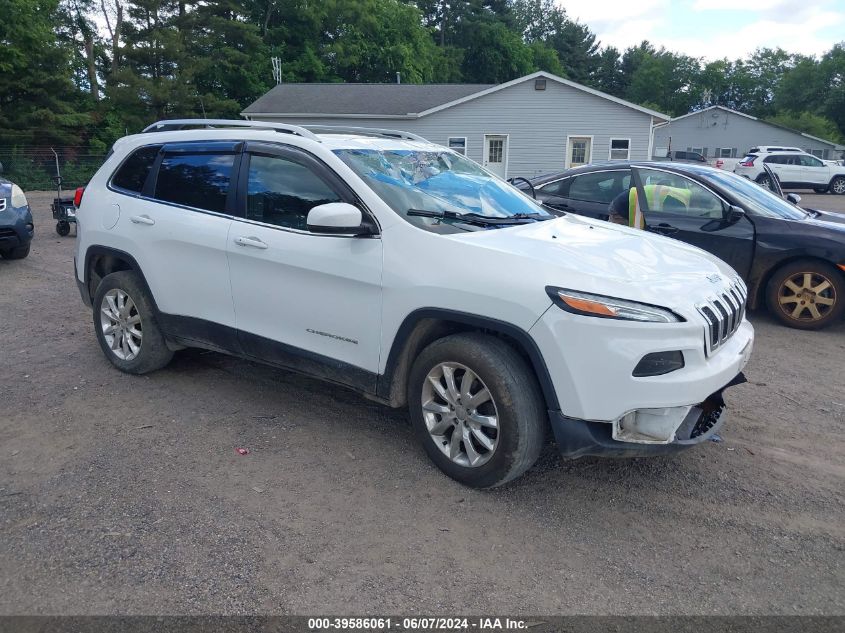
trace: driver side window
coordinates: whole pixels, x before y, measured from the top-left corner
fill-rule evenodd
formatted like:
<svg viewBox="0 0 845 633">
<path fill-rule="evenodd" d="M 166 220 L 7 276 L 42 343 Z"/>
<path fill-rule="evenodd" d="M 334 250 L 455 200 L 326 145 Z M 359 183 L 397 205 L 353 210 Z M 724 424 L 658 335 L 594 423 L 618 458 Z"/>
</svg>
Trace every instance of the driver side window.
<svg viewBox="0 0 845 633">
<path fill-rule="evenodd" d="M 640 206 L 646 214 L 664 214 L 683 215 L 716 219 L 721 219 L 724 215 L 725 208 L 721 200 L 714 194 L 697 183 L 685 177 L 672 173 L 640 168 L 639 172 L 646 199 L 645 203 Z"/>
</svg>

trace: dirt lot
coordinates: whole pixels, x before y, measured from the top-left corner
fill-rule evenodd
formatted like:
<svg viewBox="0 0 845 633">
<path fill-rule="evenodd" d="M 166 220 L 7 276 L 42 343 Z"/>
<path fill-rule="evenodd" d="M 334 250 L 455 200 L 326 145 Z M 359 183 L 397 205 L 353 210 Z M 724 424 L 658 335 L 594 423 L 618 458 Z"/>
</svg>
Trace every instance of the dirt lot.
<svg viewBox="0 0 845 633">
<path fill-rule="evenodd" d="M 629 461 L 587 459 L 565 463 L 550 454 L 526 476 L 504 489 L 476 493 L 440 475 L 413 441 L 405 414 L 365 401 L 354 394 L 309 379 L 209 352 L 185 351 L 165 370 L 143 377 L 124 376 L 109 365 L 96 345 L 89 311 L 80 302 L 71 271 L 74 237 L 58 238 L 47 208 L 49 196 L 33 194 L 38 233 L 28 260 L 0 263 L 0 614 L 350 613 L 697 614 L 845 614 L 845 324 L 817 334 L 777 327 L 765 314 L 752 314 L 758 337 L 746 384 L 727 392 L 733 413 L 722 439 L 670 458 Z M 807 206 L 844 208 L 845 198 L 807 195 Z M 236 455 L 235 447 L 251 448 L 249 456 Z"/>
</svg>

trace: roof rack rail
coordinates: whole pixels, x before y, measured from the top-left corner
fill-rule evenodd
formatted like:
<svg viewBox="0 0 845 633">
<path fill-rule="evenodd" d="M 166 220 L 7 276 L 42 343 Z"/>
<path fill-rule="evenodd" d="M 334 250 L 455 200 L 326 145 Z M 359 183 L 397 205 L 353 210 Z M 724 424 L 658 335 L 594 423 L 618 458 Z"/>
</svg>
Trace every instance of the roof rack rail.
<svg viewBox="0 0 845 633">
<path fill-rule="evenodd" d="M 377 128 L 341 126 L 321 125 L 309 125 L 302 126 L 309 130 L 324 133 L 347 133 L 389 138 L 393 138 L 428 142 L 427 139 L 415 134 L 398 130 Z"/>
<path fill-rule="evenodd" d="M 158 121 L 144 128 L 143 133 L 170 131 L 197 128 L 245 128 L 274 130 L 280 132 L 292 134 L 313 140 L 319 141 L 318 137 L 312 132 L 301 126 L 261 121 L 219 119 L 175 119 Z"/>
</svg>

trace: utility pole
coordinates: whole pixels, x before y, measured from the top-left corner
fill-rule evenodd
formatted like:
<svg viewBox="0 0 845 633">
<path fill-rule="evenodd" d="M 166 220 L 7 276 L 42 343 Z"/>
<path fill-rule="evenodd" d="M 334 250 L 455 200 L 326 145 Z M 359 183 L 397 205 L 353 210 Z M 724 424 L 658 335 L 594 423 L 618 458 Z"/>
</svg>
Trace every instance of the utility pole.
<svg viewBox="0 0 845 633">
<path fill-rule="evenodd" d="M 275 80 L 277 85 L 281 84 L 282 80 L 281 71 L 281 57 L 271 57 L 271 61 L 273 69 L 273 76 Z"/>
</svg>

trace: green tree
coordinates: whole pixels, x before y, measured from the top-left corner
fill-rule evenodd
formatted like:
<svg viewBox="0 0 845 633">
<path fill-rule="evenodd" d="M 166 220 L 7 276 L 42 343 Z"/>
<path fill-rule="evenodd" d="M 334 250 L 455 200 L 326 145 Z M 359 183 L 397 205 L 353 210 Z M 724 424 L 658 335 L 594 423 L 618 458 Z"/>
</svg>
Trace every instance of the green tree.
<svg viewBox="0 0 845 633">
<path fill-rule="evenodd" d="M 842 142 L 845 137 L 833 121 L 823 116 L 809 112 L 792 113 L 784 112 L 765 119 L 769 122 L 806 133 L 816 137 L 837 142 Z"/>
<path fill-rule="evenodd" d="M 0 15 L 4 16 L 0 23 L 0 145 L 32 144 L 47 145 L 54 143 L 75 145 L 80 143 L 87 127 L 92 120 L 83 96 L 73 83 L 74 69 L 70 48 L 57 37 L 56 28 L 60 21 L 58 0 L 0 0 Z"/>
</svg>

